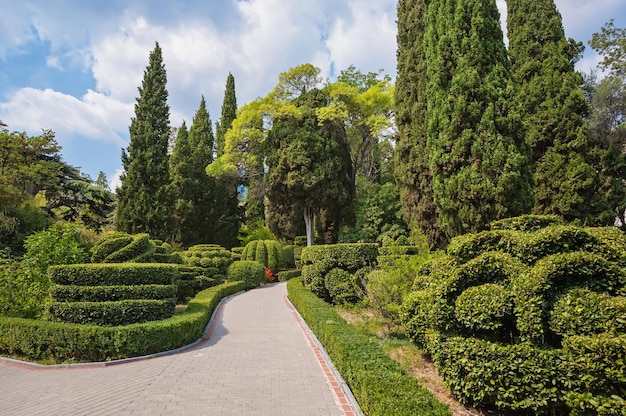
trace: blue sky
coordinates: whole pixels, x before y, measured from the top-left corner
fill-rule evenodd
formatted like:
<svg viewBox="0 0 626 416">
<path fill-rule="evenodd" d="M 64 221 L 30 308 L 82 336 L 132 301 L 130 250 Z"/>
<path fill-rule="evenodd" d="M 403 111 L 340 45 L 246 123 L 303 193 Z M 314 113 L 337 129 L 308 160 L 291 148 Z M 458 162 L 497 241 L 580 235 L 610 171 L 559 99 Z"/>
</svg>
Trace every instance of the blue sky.
<svg viewBox="0 0 626 416">
<path fill-rule="evenodd" d="M 276 83 L 279 73 L 302 63 L 310 62 L 322 69 L 323 75 L 332 79 L 335 71 L 353 64 L 364 72 L 382 70 L 395 77 L 396 0 L 308 0 L 304 2 L 289 0 L 89 0 L 26 0 L 18 1 L 0 0 L 0 118 L 13 130 L 36 134 L 48 128 L 55 132 L 65 160 L 95 178 L 101 170 L 114 183 L 121 170 L 120 150 L 128 145 L 128 128 L 148 56 L 157 40 L 161 46 L 167 71 L 171 124 L 178 127 L 184 118 L 189 126 L 203 94 L 206 99 L 212 121 L 219 119 L 226 78 L 230 71 L 235 76 L 238 105 L 268 93 Z M 609 19 L 614 18 L 618 27 L 626 27 L 626 0 L 556 0 L 563 18 L 566 35 L 584 43 Z M 588 47 L 585 57 L 577 66 L 586 73 L 597 64 L 598 59 Z M 504 0 L 497 1 L 504 14 Z"/>
</svg>

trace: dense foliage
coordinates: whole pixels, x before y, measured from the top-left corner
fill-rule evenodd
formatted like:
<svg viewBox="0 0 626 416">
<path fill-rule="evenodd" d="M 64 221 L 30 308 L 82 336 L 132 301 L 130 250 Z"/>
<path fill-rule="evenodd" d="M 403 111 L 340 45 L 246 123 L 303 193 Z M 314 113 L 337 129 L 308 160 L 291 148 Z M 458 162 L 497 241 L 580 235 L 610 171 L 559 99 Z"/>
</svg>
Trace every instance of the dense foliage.
<svg viewBox="0 0 626 416">
<path fill-rule="evenodd" d="M 598 410 L 610 395 L 623 399 L 624 379 L 609 375 L 612 355 L 624 353 L 624 332 L 626 275 L 623 268 L 626 255 L 626 237 L 616 228 L 582 228 L 569 225 L 554 225 L 556 218 L 529 216 L 499 222 L 494 230 L 458 237 L 452 240 L 446 254 L 423 267 L 414 281 L 413 290 L 402 304 L 401 317 L 408 335 L 432 355 L 437 369 L 453 392 L 462 402 L 477 406 L 528 410 L 540 414 L 562 413 L 575 407 Z M 578 355 L 572 349 L 588 342 L 590 349 Z M 580 376 L 572 379 L 572 371 Z"/>
<path fill-rule="evenodd" d="M 124 172 L 120 177 L 121 187 L 117 189 L 117 202 L 116 225 L 118 230 L 133 233 L 147 233 L 164 241 L 170 237 L 172 224 L 169 163 L 168 146 L 170 132 L 169 119 L 168 93 L 166 88 L 167 78 L 160 47 L 157 43 L 149 58 L 149 64 L 144 72 L 144 76 L 135 105 L 135 116 L 132 120 L 130 128 L 130 143 L 127 149 L 122 151 L 122 161 Z"/>
</svg>

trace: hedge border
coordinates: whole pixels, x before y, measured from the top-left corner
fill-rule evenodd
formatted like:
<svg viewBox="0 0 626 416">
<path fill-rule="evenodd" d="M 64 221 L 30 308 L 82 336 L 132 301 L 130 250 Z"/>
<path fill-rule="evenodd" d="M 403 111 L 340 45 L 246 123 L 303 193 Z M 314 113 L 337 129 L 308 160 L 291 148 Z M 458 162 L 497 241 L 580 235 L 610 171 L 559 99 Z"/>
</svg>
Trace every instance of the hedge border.
<svg viewBox="0 0 626 416">
<path fill-rule="evenodd" d="M 371 416 L 387 416 L 392 414 L 397 416 L 432 415 L 451 415 L 447 406 L 441 403 L 429 392 L 419 385 L 418 381 L 403 370 L 398 364 L 385 354 L 381 347 L 349 325 L 326 303 L 302 285 L 302 278 L 295 278 L 287 282 L 288 297 L 297 310 L 324 347 L 336 368 L 350 387 L 364 414 Z"/>
<path fill-rule="evenodd" d="M 41 360 L 51 360 L 59 362 L 97 362 L 117 360 L 125 360 L 180 349 L 198 341 L 202 336 L 209 321 L 221 299 L 244 290 L 245 286 L 243 282 L 231 282 L 206 289 L 198 293 L 183 312 L 166 320 L 115 327 L 100 327 L 93 325 L 69 324 L 19 318 L 0 317 L 0 352 L 20 355 L 34 361 Z"/>
</svg>

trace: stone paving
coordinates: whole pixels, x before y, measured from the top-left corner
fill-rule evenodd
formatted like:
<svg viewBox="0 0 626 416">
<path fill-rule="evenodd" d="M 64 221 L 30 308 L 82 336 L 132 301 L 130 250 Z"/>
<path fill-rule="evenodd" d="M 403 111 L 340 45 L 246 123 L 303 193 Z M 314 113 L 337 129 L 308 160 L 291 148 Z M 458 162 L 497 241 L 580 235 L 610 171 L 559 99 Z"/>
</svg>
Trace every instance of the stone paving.
<svg viewBox="0 0 626 416">
<path fill-rule="evenodd" d="M 180 353 L 106 366 L 77 365 L 66 368 L 35 368 L 5 361 L 0 361 L 0 415 L 14 416 L 61 415 L 247 415 L 280 416 L 355 415 L 360 414 L 349 393 L 341 388 L 342 384 L 325 358 L 325 354 L 286 298 L 286 283 L 276 283 L 233 296 L 223 302 L 213 321 L 210 338 L 199 346 Z"/>
</svg>

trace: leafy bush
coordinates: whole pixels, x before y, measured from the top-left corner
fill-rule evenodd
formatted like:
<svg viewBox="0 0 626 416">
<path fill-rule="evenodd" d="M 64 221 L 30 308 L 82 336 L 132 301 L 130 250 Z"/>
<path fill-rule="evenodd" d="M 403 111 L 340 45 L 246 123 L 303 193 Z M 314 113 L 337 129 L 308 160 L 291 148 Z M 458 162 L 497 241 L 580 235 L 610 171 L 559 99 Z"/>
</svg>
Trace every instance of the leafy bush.
<svg viewBox="0 0 626 416">
<path fill-rule="evenodd" d="M 50 280 L 54 283 L 62 285 L 97 286 L 130 285 L 161 284 L 166 286 L 174 283 L 178 276 L 178 266 L 167 264 L 140 264 L 124 263 L 122 264 L 83 264 L 59 266 L 50 267 L 49 272 Z"/>
<path fill-rule="evenodd" d="M 313 264 L 322 261 L 332 262 L 337 267 L 353 273 L 364 267 L 371 267 L 375 266 L 378 253 L 378 244 L 372 243 L 363 243 L 359 244 L 348 244 L 320 245 L 303 248 L 301 260 L 303 265 Z"/>
<path fill-rule="evenodd" d="M 406 274 L 399 270 L 374 270 L 365 276 L 365 286 L 368 302 L 378 310 L 381 315 L 392 320 L 395 323 L 400 323 L 400 306 L 409 292 L 413 282 L 413 278 L 410 274 Z"/>
<path fill-rule="evenodd" d="M 121 285 L 117 286 L 85 286 L 63 285 L 56 285 L 51 288 L 50 293 L 52 300 L 58 302 L 101 302 L 112 301 L 146 299 L 159 299 L 176 298 L 177 289 L 177 285 L 143 285 L 125 286 Z"/>
<path fill-rule="evenodd" d="M 255 261 L 261 263 L 264 267 L 268 267 L 273 273 L 276 273 L 286 265 L 283 256 L 283 249 L 278 241 L 272 240 L 256 240 L 248 243 L 244 249 L 241 258 L 244 260 Z"/>
<path fill-rule="evenodd" d="M 526 217 L 495 223 L 491 231 L 457 237 L 451 241 L 446 255 L 424 265 L 414 280 L 413 291 L 405 299 L 400 310 L 400 317 L 408 336 L 431 354 L 440 373 L 452 390 L 464 403 L 538 414 L 564 414 L 570 411 L 580 414 L 607 414 L 609 406 L 623 406 L 626 378 L 615 377 L 610 363 L 617 354 L 609 345 L 618 345 L 626 330 L 626 268 L 626 238 L 619 231 L 605 228 L 582 228 L 569 225 L 555 225 L 557 218 Z M 568 353 L 571 343 L 582 335 L 603 337 L 588 359 Z M 609 382 L 614 384 L 604 392 L 602 386 Z"/>
<path fill-rule="evenodd" d="M 0 351 L 6 354 L 17 354 L 33 360 L 82 361 L 100 361 L 121 359 L 146 355 L 178 348 L 195 341 L 201 336 L 214 310 L 221 298 L 243 290 L 244 282 L 235 282 L 221 285 L 200 292 L 191 300 L 184 311 L 166 320 L 115 327 L 103 327 L 88 325 L 72 324 L 15 318 L 0 317 Z"/>
<path fill-rule="evenodd" d="M 245 289 L 251 289 L 259 286 L 266 279 L 265 272 L 265 267 L 260 263 L 255 261 L 241 260 L 233 263 L 229 266 L 227 274 L 227 281 L 231 282 L 240 281 L 245 282 Z"/>
<path fill-rule="evenodd" d="M 536 231 L 542 228 L 545 228 L 549 226 L 561 225 L 565 224 L 563 218 L 556 215 L 524 215 L 519 217 L 508 218 L 492 222 L 490 225 L 490 230 L 512 230 L 528 232 Z"/>
<path fill-rule="evenodd" d="M 307 236 L 296 236 L 294 240 L 294 245 L 300 247 L 306 247 L 307 245 Z"/>
<path fill-rule="evenodd" d="M 292 245 L 286 245 L 282 247 L 283 251 L 282 255 L 283 259 L 284 265 L 287 268 L 296 268 L 295 263 L 294 250 L 296 246 Z"/>
<path fill-rule="evenodd" d="M 354 275 L 340 268 L 332 268 L 326 275 L 324 281 L 325 287 L 328 292 L 333 303 L 337 304 L 356 303 L 362 298 L 360 284 Z"/>
<path fill-rule="evenodd" d="M 175 306 L 175 299 L 153 300 L 128 300 L 105 302 L 50 302 L 47 307 L 47 316 L 49 320 L 71 323 L 106 326 L 117 326 L 167 319 L 173 315 Z"/>
<path fill-rule="evenodd" d="M 323 345 L 336 367 L 350 387 L 364 414 L 378 416 L 450 415 L 449 408 L 436 400 L 432 394 L 419 385 L 418 381 L 403 370 L 400 365 L 387 356 L 380 346 L 350 326 L 327 304 L 319 299 L 302 285 L 301 279 L 292 279 L 287 284 L 289 298 Z"/>
<path fill-rule="evenodd" d="M 282 271 L 277 274 L 277 277 L 279 281 L 287 281 L 297 277 L 301 277 L 301 270 L 285 270 L 287 271 Z"/>
</svg>

